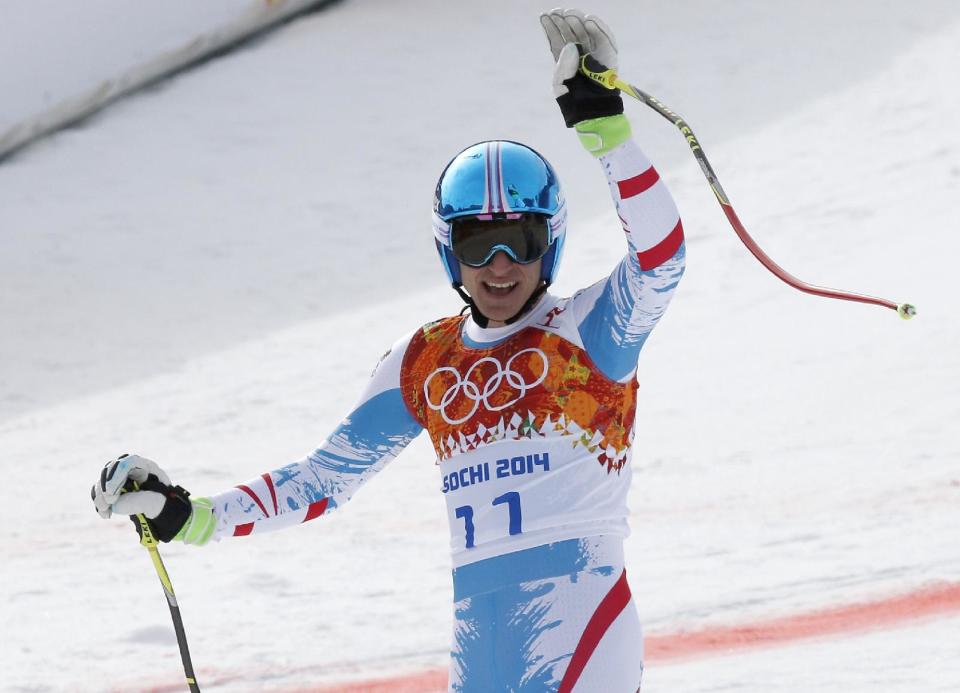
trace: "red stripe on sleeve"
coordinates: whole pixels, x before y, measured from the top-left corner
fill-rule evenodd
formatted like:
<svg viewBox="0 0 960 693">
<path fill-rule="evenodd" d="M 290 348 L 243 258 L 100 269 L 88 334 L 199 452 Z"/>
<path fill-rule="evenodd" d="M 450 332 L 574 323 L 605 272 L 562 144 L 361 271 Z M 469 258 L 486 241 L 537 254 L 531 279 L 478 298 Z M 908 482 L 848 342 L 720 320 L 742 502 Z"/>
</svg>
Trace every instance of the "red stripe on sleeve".
<svg viewBox="0 0 960 693">
<path fill-rule="evenodd" d="M 325 498 L 320 501 L 315 502 L 310 504 L 306 516 L 302 522 L 306 522 L 324 514 L 327 508 L 329 499 Z"/>
<path fill-rule="evenodd" d="M 645 171 L 634 177 L 621 181 L 617 183 L 621 200 L 633 197 L 642 193 L 650 188 L 659 181 L 659 175 L 655 168 L 652 166 Z"/>
<path fill-rule="evenodd" d="M 624 570 L 619 579 L 599 604 L 587 625 L 574 651 L 559 688 L 558 693 L 571 693 L 586 665 L 600 641 L 611 625 L 627 605 L 631 597 L 629 587 Z"/>
<path fill-rule="evenodd" d="M 259 498 L 248 486 L 244 485 L 240 485 L 236 487 L 249 495 L 255 502 L 259 507 L 263 513 L 264 517 L 270 517 L 265 506 Z"/>
<path fill-rule="evenodd" d="M 678 220 L 677 224 L 667 237 L 659 243 L 651 248 L 637 253 L 640 266 L 643 271 L 654 269 L 676 254 L 683 242 L 684 238 L 682 225 L 682 221 Z"/>
<path fill-rule="evenodd" d="M 271 496 L 274 510 L 274 515 L 278 515 L 278 508 L 277 497 L 274 485 L 271 477 L 269 473 L 265 473 L 261 475 L 266 484 Z"/>
<path fill-rule="evenodd" d="M 244 524 L 236 525 L 234 528 L 233 536 L 245 536 L 251 534 L 253 530 L 254 523 L 248 523 Z"/>
</svg>

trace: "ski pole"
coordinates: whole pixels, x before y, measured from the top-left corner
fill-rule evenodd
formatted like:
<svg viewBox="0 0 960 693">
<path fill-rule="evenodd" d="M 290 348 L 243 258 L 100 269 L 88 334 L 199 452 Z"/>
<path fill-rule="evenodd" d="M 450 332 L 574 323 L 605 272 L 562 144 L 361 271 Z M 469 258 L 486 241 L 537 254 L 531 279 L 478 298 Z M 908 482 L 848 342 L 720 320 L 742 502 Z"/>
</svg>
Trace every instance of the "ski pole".
<svg viewBox="0 0 960 693">
<path fill-rule="evenodd" d="M 173 623 L 187 684 L 191 693 L 200 693 L 200 689 L 197 683 L 189 651 L 182 619 L 172 584 L 158 550 L 159 541 L 154 536 L 144 515 L 139 513 L 135 517 L 135 522 L 139 527 L 141 537 L 140 542 L 148 551 L 163 588 Z"/>
<path fill-rule="evenodd" d="M 678 115 L 654 97 L 620 79 L 615 70 L 606 68 L 588 53 L 581 57 L 580 71 L 586 76 L 608 89 L 617 89 L 642 102 L 673 123 L 685 137 L 730 224 L 749 251 L 772 273 L 787 284 L 803 292 L 825 297 L 876 305 L 895 310 L 904 319 L 911 319 L 916 313 L 915 307 L 908 303 L 898 303 L 885 299 L 839 290 L 816 286 L 800 280 L 782 268 L 765 253 L 748 233 L 739 219 L 690 126 Z"/>
</svg>

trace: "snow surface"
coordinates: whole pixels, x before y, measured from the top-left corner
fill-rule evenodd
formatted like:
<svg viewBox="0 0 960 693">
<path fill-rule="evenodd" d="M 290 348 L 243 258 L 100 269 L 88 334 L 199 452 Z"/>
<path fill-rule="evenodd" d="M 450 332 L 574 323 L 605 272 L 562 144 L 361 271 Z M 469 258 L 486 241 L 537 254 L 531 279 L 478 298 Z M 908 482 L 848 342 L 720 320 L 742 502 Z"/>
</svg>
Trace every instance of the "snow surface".
<svg viewBox="0 0 960 693">
<path fill-rule="evenodd" d="M 567 186 L 572 228 L 557 290 L 565 294 L 606 274 L 624 250 L 601 173 L 562 124 L 549 95 L 550 66 L 532 2 L 476 4 L 371 1 L 339 4 L 46 140 L 0 167 L 0 461 L 7 481 L 0 536 L 0 691 L 179 690 L 181 672 L 168 613 L 153 570 L 127 521 L 102 522 L 87 495 L 101 463 L 124 450 L 149 455 L 194 493 L 210 493 L 300 456 L 319 442 L 349 408 L 378 357 L 397 335 L 459 306 L 437 265 L 427 222 L 433 183 L 445 160 L 467 143 L 498 135 L 527 141 L 550 157 Z M 960 577 L 960 296 L 955 283 L 960 191 L 960 98 L 953 83 L 960 60 L 960 4 L 860 2 L 674 3 L 597 2 L 593 8 L 614 26 L 621 46 L 623 75 L 684 115 L 694 128 L 747 228 L 779 263 L 807 281 L 914 302 L 921 313 L 909 324 L 883 309 L 808 297 L 776 281 L 738 244 L 681 137 L 670 124 L 635 103 L 626 104 L 638 140 L 648 149 L 677 199 L 688 236 L 689 269 L 670 311 L 643 352 L 628 564 L 632 587 L 649 634 L 744 622 L 892 595 Z M 445 521 L 431 449 L 422 438 L 341 511 L 303 527 L 205 547 L 164 546 L 204 691 L 272 691 L 444 666 L 448 650 L 450 585 Z M 644 691 L 953 691 L 960 688 L 960 616 L 956 613 L 907 626 L 647 668 Z"/>
</svg>

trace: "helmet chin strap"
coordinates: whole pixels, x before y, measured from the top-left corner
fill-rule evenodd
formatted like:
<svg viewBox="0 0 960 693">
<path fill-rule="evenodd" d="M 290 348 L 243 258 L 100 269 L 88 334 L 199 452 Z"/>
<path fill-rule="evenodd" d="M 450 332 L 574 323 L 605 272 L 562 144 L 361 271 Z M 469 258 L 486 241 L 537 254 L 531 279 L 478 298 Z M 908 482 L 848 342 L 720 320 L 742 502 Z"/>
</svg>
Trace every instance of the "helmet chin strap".
<svg viewBox="0 0 960 693">
<path fill-rule="evenodd" d="M 454 283 L 453 287 L 458 293 L 470 309 L 472 318 L 477 325 L 482 328 L 487 328 L 489 322 L 489 318 L 482 314 L 472 297 L 464 290 L 461 283 Z M 504 321 L 506 325 L 514 324 L 521 317 L 532 308 L 549 287 L 549 282 L 544 281 L 533 291 L 531 295 L 516 314 Z"/>
</svg>

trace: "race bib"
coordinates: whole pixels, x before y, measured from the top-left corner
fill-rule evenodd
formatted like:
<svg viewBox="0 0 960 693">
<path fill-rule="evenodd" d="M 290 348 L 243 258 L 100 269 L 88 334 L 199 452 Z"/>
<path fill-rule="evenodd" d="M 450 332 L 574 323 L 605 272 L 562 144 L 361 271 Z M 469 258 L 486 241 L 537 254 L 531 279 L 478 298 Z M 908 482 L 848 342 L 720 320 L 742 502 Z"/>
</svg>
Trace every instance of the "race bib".
<svg viewBox="0 0 960 693">
<path fill-rule="evenodd" d="M 505 441 L 447 460 L 440 465 L 442 491 L 445 497 L 451 536 L 451 549 L 455 567 L 500 554 L 569 538 L 607 534 L 626 535 L 626 496 L 630 480 L 629 464 L 618 473 L 610 474 L 584 446 L 569 437 L 559 439 L 528 439 Z"/>
</svg>

